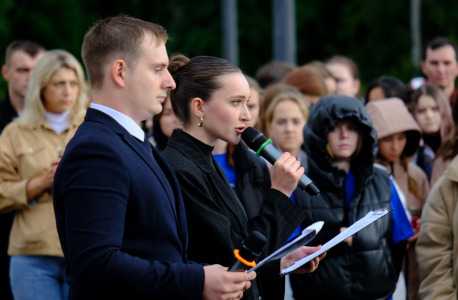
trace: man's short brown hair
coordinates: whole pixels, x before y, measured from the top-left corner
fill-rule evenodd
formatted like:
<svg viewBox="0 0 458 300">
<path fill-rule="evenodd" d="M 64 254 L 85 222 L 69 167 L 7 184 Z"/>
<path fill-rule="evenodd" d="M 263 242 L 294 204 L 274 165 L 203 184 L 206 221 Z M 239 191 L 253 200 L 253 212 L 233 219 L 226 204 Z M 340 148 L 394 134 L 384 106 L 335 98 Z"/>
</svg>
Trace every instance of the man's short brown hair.
<svg viewBox="0 0 458 300">
<path fill-rule="evenodd" d="M 168 36 L 166 31 L 162 26 L 130 17 L 124 16 L 119 16 L 102 20 L 96 23 L 86 34 L 83 42 L 82 51 L 82 56 L 92 87 L 98 89 L 102 87 L 104 78 L 103 69 L 109 61 L 111 61 L 115 56 L 122 59 L 132 68 L 136 65 L 137 61 L 142 54 L 141 45 L 145 37 L 145 33 L 150 33 L 157 38 L 157 43 L 163 42 L 166 43 Z"/>
<path fill-rule="evenodd" d="M 6 50 L 5 61 L 5 65 L 9 66 L 10 61 L 13 54 L 18 51 L 22 51 L 26 53 L 33 58 L 39 53 L 47 51 L 42 46 L 34 42 L 26 40 L 19 40 L 14 42 L 9 45 L 8 46 Z"/>
</svg>

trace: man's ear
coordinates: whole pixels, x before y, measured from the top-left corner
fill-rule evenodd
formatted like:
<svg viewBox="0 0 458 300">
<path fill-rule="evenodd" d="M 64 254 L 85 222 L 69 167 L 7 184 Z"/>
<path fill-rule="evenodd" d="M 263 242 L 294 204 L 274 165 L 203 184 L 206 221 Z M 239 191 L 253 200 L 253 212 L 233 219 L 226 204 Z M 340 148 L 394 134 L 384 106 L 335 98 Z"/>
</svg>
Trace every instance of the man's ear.
<svg viewBox="0 0 458 300">
<path fill-rule="evenodd" d="M 2 74 L 5 80 L 5 81 L 9 82 L 9 70 L 7 66 L 5 65 L 3 65 L 1 69 Z"/>
<path fill-rule="evenodd" d="M 425 72 L 425 61 L 421 61 L 421 68 L 424 75 L 427 76 Z"/>
<path fill-rule="evenodd" d="M 191 102 L 191 108 L 192 112 L 197 118 L 204 117 L 204 103 L 202 99 L 200 98 L 194 98 Z"/>
<path fill-rule="evenodd" d="M 354 90 L 356 96 L 359 93 L 361 85 L 360 79 L 354 79 Z"/>
<path fill-rule="evenodd" d="M 122 59 L 119 59 L 111 63 L 110 70 L 110 76 L 113 80 L 116 85 L 122 88 L 125 86 L 125 78 L 127 65 L 126 64 Z"/>
</svg>

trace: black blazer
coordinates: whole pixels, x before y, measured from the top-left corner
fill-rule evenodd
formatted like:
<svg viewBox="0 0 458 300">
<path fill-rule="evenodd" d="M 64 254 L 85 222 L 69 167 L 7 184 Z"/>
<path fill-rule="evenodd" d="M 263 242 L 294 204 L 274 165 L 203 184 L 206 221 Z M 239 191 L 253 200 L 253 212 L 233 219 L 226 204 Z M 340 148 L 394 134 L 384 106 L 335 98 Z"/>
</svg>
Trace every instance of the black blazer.
<svg viewBox="0 0 458 300">
<path fill-rule="evenodd" d="M 55 176 L 53 195 L 58 232 L 67 264 L 66 275 L 70 288 L 69 299 L 201 299 L 204 283 L 204 273 L 202 265 L 188 262 L 186 257 L 187 239 L 187 228 L 184 208 L 179 185 L 170 167 L 158 151 L 149 144 L 143 144 L 129 133 L 111 117 L 104 113 L 94 109 L 88 109 L 85 120 L 69 143 Z"/>
<path fill-rule="evenodd" d="M 180 130 L 175 130 L 172 135 L 163 154 L 176 174 L 181 187 L 187 216 L 189 232 L 189 245 L 188 252 L 189 258 L 197 262 L 229 266 L 234 257 L 233 251 L 240 248 L 248 233 L 255 230 L 259 231 L 267 237 L 267 243 L 260 257 L 262 259 L 283 245 L 305 217 L 297 206 L 284 194 L 271 188 L 265 197 L 259 215 L 248 220 L 244 208 L 228 182 L 223 172 L 213 157 L 213 167 L 201 151 L 188 136 Z M 283 295 L 283 281 L 278 274 L 280 270 L 279 259 L 277 261 L 263 268 L 258 275 L 258 287 L 264 299 L 280 299 Z M 244 293 L 244 299 L 254 299 L 253 288 Z"/>
</svg>

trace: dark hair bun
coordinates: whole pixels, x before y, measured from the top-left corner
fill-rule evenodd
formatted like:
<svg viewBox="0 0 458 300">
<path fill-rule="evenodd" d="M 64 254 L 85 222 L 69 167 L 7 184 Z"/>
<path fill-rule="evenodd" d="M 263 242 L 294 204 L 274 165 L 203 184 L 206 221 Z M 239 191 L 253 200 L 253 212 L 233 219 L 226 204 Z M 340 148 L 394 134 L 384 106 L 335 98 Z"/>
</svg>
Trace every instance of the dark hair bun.
<svg viewBox="0 0 458 300">
<path fill-rule="evenodd" d="M 168 68 L 168 70 L 174 79 L 176 78 L 177 74 L 177 73 L 191 60 L 183 55 L 173 55 L 171 59 Z"/>
</svg>

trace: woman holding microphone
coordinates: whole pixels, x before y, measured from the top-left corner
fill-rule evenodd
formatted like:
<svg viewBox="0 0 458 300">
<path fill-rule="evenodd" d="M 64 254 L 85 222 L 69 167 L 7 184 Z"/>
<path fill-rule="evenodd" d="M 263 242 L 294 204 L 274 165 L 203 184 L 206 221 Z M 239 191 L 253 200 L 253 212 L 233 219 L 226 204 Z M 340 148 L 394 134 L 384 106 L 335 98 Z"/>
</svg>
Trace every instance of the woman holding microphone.
<svg viewBox="0 0 458 300">
<path fill-rule="evenodd" d="M 247 106 L 250 96 L 249 85 L 239 68 L 223 59 L 204 56 L 189 59 L 181 55 L 172 57 L 169 68 L 177 86 L 170 94 L 174 112 L 183 124 L 184 129 L 174 131 L 163 154 L 176 174 L 181 187 L 187 215 L 189 237 L 188 258 L 197 262 L 216 263 L 228 267 L 234 257 L 233 251 L 240 248 L 247 235 L 254 230 L 259 231 L 267 237 L 267 242 L 259 258 L 262 259 L 283 245 L 303 219 L 303 215 L 295 204 L 289 199 L 304 171 L 299 162 L 288 153 L 283 154 L 273 166 L 271 175 L 272 187 L 267 193 L 258 216 L 248 219 L 245 210 L 212 155 L 213 147 L 218 138 L 234 145 L 239 143 L 241 134 L 251 118 Z M 280 270 L 291 265 L 299 259 L 321 248 L 303 247 L 276 261 L 268 264 L 258 272 L 257 281 L 244 294 L 244 299 L 279 299 L 283 298 L 284 285 L 279 275 Z M 300 269 L 300 272 L 310 272 L 316 268 L 320 258 L 316 258 L 310 264 Z"/>
</svg>

